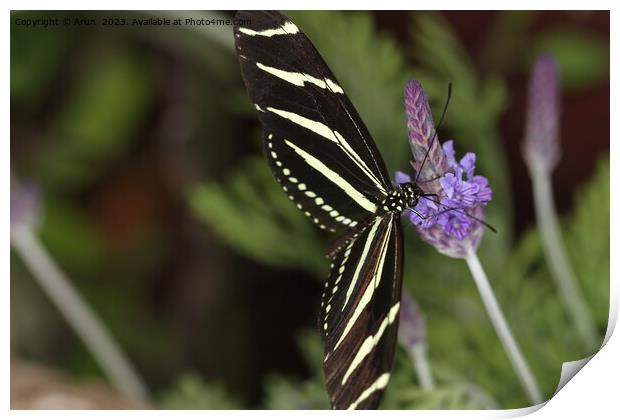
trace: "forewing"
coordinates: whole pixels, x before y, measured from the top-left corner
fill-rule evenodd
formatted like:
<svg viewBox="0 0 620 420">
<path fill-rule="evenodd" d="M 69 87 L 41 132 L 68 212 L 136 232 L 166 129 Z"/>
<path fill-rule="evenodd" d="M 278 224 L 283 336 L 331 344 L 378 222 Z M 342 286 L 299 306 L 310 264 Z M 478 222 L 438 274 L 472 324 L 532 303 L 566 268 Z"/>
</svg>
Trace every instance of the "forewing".
<svg viewBox="0 0 620 420">
<path fill-rule="evenodd" d="M 243 25 L 234 27 L 235 41 L 243 78 L 264 129 L 264 148 L 275 176 L 296 203 L 318 224 L 333 230 L 352 226 L 373 214 L 391 187 L 385 166 L 368 131 L 336 79 L 309 40 L 296 25 L 278 12 L 251 11 L 238 13 L 235 19 Z"/>
<path fill-rule="evenodd" d="M 334 259 L 322 299 L 320 315 L 320 325 L 326 354 L 324 369 L 328 393 L 334 409 L 375 409 L 389 380 L 396 342 L 402 278 L 402 229 L 398 215 L 387 215 L 382 218 L 378 218 L 338 253 Z"/>
</svg>

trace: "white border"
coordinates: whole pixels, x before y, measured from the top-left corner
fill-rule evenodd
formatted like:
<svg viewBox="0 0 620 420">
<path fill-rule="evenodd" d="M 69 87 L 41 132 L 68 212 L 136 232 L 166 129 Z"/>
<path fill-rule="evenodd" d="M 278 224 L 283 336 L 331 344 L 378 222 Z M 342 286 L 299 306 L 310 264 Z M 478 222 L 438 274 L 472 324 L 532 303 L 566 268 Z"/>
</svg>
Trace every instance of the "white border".
<svg viewBox="0 0 620 420">
<path fill-rule="evenodd" d="M 606 414 L 603 418 L 609 418 L 609 413 L 618 412 L 617 384 L 620 371 L 620 362 L 617 356 L 620 352 L 619 338 L 610 335 L 614 328 L 618 312 L 618 282 L 620 278 L 618 267 L 618 238 L 620 234 L 618 220 L 612 216 L 610 233 L 611 241 L 611 278 L 610 328 L 606 338 L 608 342 L 584 369 L 559 392 L 546 406 L 532 414 L 532 418 L 543 419 L 586 417 L 595 418 L 599 415 Z M 261 8 L 288 9 L 359 9 L 406 10 L 411 9 L 428 10 L 447 9 L 456 10 L 505 8 L 510 9 L 611 9 L 614 3 L 610 1 L 592 0 L 586 2 L 525 0 L 504 2 L 472 0 L 468 1 L 435 1 L 431 2 L 391 1 L 372 2 L 360 0 L 354 1 L 315 0 L 295 3 L 283 1 L 261 1 Z M 10 57 L 10 9 L 66 9 L 89 10 L 107 9 L 118 10 L 146 9 L 157 10 L 228 10 L 232 8 L 257 8 L 257 2 L 239 1 L 233 3 L 225 1 L 192 1 L 178 0 L 174 2 L 116 0 L 83 2 L 77 1 L 57 1 L 52 4 L 41 0 L 19 2 L 11 0 L 5 3 L 3 35 L 0 41 L 4 58 Z M 2 69 L 4 83 L 1 87 L 4 99 L 2 116 L 5 138 L 3 145 L 6 149 L 1 155 L 2 163 L 6 175 L 4 179 L 1 211 L 6 223 L 4 241 L 1 253 L 2 262 L 6 275 L 3 282 L 3 344 L 0 349 L 5 368 L 2 382 L 3 409 L 8 411 L 9 403 L 9 304 L 9 231 L 9 182 L 10 94 L 9 90 L 10 64 L 8 58 Z M 167 412 L 163 411 L 103 411 L 86 413 L 78 411 L 11 411 L 10 416 L 22 418 L 42 417 L 63 419 L 72 418 L 81 419 L 86 415 L 95 419 L 124 418 L 134 417 L 167 418 L 172 415 L 176 417 L 202 419 L 206 416 L 224 418 L 246 417 L 249 413 L 242 411 L 214 412 L 192 411 Z M 399 418 L 413 416 L 417 419 L 441 419 L 458 418 L 477 419 L 513 417 L 531 413 L 532 409 L 516 410 L 466 411 L 381 411 L 379 415 L 383 417 Z M 617 74 L 618 20 L 613 9 L 611 15 L 611 75 Z M 315 418 L 315 412 L 260 411 L 250 414 L 259 418 Z M 611 180 L 616 180 L 620 174 L 618 168 L 619 147 L 616 141 L 610 143 L 611 159 Z M 375 416 L 375 412 L 323 412 L 319 415 L 342 417 L 354 415 L 358 418 Z M 616 83 L 611 82 L 611 111 L 617 111 L 618 89 Z M 617 194 L 611 194 L 611 215 L 620 214 Z M 610 138 L 617 138 L 618 131 L 616 121 L 612 117 Z M 612 182 L 612 193 L 616 184 Z"/>
</svg>

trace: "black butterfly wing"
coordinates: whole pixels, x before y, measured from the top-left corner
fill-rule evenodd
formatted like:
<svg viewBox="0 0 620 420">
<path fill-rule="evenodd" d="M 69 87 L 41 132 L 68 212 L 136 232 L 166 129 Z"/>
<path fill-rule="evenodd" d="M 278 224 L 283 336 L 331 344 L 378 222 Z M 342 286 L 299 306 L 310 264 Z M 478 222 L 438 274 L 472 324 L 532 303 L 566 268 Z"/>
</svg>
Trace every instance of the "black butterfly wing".
<svg viewBox="0 0 620 420">
<path fill-rule="evenodd" d="M 389 380 L 396 344 L 402 280 L 402 229 L 398 215 L 386 215 L 376 219 L 339 251 L 332 263 L 329 278 L 325 285 L 320 314 L 320 327 L 326 350 L 324 369 L 328 391 L 333 409 L 361 409 L 376 408 Z"/>
<path fill-rule="evenodd" d="M 264 148 L 274 175 L 292 200 L 319 226 L 333 230 L 349 228 L 373 215 L 391 187 L 385 166 L 368 131 L 334 76 L 307 37 L 290 21 L 278 12 L 249 11 L 237 13 L 235 20 L 244 24 L 234 28 L 235 41 L 243 78 L 264 129 Z"/>
<path fill-rule="evenodd" d="M 366 128 L 338 82 L 312 44 L 296 25 L 278 12 L 238 12 L 236 19 L 241 25 L 234 28 L 236 47 L 245 84 L 264 129 L 264 149 L 274 175 L 292 201 L 320 227 L 335 230 L 345 229 L 352 234 L 333 253 L 333 265 L 324 296 L 320 315 L 326 358 L 324 365 L 328 391 L 333 408 L 376 408 L 388 382 L 394 351 L 401 286 L 402 246 L 402 232 L 398 215 L 377 215 L 378 206 L 392 189 L 384 164 Z"/>
</svg>

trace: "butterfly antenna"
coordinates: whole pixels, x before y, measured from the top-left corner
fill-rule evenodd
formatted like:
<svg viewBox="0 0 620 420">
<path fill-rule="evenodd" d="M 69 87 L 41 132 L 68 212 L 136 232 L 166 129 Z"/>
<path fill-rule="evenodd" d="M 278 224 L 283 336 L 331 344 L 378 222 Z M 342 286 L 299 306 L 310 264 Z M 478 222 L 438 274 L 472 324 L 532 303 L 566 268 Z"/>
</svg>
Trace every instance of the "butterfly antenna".
<svg viewBox="0 0 620 420">
<path fill-rule="evenodd" d="M 435 129 L 429 145 L 419 168 L 418 169 L 414 183 L 417 184 L 419 177 L 422 172 L 422 169 L 434 144 L 439 129 L 440 129 L 445 117 L 452 94 L 452 83 L 448 81 L 448 92 L 445 104 L 439 121 Z"/>
<path fill-rule="evenodd" d="M 497 233 L 497 231 L 494 227 L 483 220 L 467 213 L 463 208 L 454 207 L 450 207 L 443 204 L 437 200 L 432 199 L 427 196 L 420 196 L 423 198 L 441 206 L 445 208 L 438 213 L 434 215 L 435 217 L 441 214 L 451 211 L 458 211 L 462 213 L 468 217 L 482 224 L 486 227 L 490 229 L 492 232 Z"/>
</svg>

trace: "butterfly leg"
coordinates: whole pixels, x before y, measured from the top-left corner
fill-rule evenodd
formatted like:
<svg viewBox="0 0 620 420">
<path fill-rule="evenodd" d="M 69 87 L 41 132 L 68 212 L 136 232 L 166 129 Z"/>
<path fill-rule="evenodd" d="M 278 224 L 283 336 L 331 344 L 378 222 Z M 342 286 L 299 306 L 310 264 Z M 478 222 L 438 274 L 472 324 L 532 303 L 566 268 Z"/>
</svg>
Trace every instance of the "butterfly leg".
<svg viewBox="0 0 620 420">
<path fill-rule="evenodd" d="M 423 215 L 413 208 L 410 208 L 411 211 L 423 220 L 427 220 L 425 219 L 428 217 Z"/>
<path fill-rule="evenodd" d="M 435 177 L 430 179 L 419 181 L 417 181 L 417 184 L 423 184 L 435 181 L 441 178 L 441 176 L 437 176 Z"/>
</svg>

